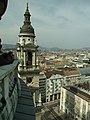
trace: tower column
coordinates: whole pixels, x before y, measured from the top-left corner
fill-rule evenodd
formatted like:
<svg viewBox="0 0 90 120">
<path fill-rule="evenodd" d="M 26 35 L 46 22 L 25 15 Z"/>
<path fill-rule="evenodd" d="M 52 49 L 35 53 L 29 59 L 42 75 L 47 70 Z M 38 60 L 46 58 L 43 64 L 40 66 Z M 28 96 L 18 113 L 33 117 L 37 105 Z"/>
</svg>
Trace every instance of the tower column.
<svg viewBox="0 0 90 120">
<path fill-rule="evenodd" d="M 17 50 L 17 56 L 19 60 L 20 58 L 20 50 Z"/>
<path fill-rule="evenodd" d="M 23 47 L 21 45 L 21 59 L 23 59 Z"/>
<path fill-rule="evenodd" d="M 34 69 L 35 67 L 35 53 L 33 53 L 32 59 L 32 63 Z"/>
<path fill-rule="evenodd" d="M 38 68 L 38 56 L 37 59 L 36 64 Z"/>
<path fill-rule="evenodd" d="M 24 49 L 24 66 L 26 66 L 26 51 Z"/>
</svg>

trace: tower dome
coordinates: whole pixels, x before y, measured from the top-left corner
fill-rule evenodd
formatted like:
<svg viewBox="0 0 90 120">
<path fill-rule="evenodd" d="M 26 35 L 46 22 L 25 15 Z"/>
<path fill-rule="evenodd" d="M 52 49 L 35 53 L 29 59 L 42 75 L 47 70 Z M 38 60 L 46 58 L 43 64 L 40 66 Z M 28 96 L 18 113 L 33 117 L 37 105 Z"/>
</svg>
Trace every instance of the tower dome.
<svg viewBox="0 0 90 120">
<path fill-rule="evenodd" d="M 33 29 L 32 25 L 24 24 L 20 29 L 20 33 L 30 33 L 35 34 L 34 31 L 34 27 Z"/>
</svg>

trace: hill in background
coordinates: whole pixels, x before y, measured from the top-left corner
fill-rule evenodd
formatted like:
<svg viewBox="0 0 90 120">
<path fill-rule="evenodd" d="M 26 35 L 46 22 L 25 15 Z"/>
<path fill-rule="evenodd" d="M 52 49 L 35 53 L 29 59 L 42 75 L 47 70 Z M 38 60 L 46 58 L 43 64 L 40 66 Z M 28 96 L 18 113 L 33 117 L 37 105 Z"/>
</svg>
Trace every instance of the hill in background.
<svg viewBox="0 0 90 120">
<path fill-rule="evenodd" d="M 16 45 L 8 44 L 2 44 L 2 48 L 5 49 L 16 49 Z"/>
<path fill-rule="evenodd" d="M 44 51 L 58 51 L 63 50 L 57 47 L 54 47 L 50 48 L 38 46 L 40 47 L 37 49 Z M 5 49 L 16 49 L 16 45 L 8 44 L 2 44 L 2 48 Z"/>
</svg>

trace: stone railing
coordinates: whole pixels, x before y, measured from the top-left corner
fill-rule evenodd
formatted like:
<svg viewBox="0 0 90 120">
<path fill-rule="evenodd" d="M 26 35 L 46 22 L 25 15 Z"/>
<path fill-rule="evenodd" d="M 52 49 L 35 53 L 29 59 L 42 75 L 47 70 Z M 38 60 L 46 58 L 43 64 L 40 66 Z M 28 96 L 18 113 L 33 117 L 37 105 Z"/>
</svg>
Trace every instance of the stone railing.
<svg viewBox="0 0 90 120">
<path fill-rule="evenodd" d="M 14 60 L 14 62 L 12 64 L 6 65 L 0 67 L 0 120 L 12 120 L 16 109 L 18 98 L 20 91 L 19 93 L 20 89 L 20 86 L 17 73 L 18 60 Z"/>
</svg>

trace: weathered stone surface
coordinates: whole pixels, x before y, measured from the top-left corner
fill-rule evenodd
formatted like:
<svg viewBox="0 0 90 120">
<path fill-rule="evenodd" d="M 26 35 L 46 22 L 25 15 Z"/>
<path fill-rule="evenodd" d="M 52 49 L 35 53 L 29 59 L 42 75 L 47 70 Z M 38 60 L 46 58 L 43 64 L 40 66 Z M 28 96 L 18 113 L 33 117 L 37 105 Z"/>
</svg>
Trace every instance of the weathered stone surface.
<svg viewBox="0 0 90 120">
<path fill-rule="evenodd" d="M 33 100 L 30 90 L 26 84 L 21 80 L 20 79 L 21 87 L 21 96 L 19 97 L 17 106 L 14 118 L 13 120 L 35 120 L 35 110 L 33 102 Z"/>
<path fill-rule="evenodd" d="M 14 120 L 35 120 L 35 116 L 25 114 L 21 113 L 16 113 L 15 116 Z"/>
</svg>

